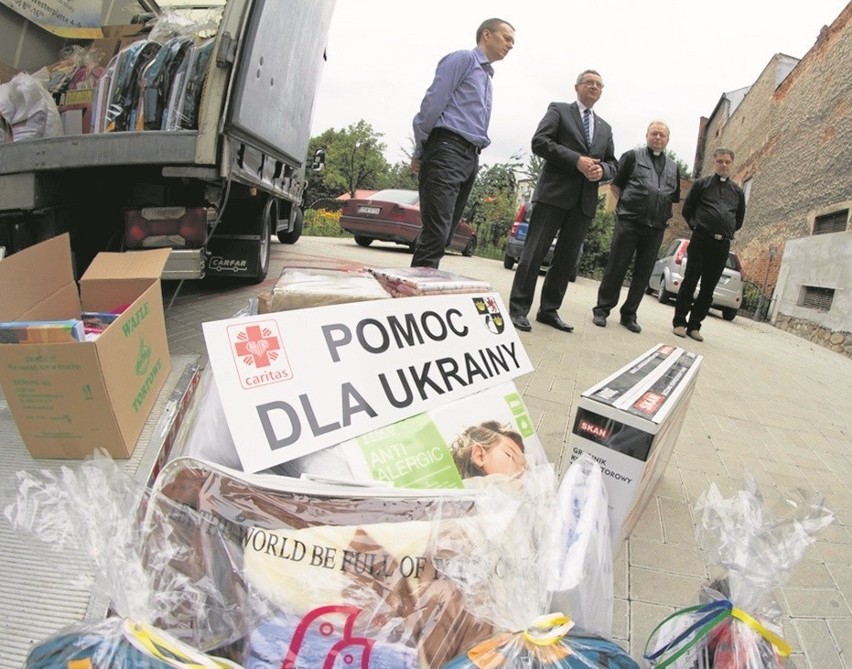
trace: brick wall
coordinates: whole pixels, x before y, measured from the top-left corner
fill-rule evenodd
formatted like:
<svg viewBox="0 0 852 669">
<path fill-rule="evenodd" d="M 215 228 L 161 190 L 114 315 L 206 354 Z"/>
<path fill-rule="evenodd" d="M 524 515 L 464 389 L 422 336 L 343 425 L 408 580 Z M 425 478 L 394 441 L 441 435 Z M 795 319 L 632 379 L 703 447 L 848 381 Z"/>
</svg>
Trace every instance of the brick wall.
<svg viewBox="0 0 852 669">
<path fill-rule="evenodd" d="M 727 146 L 736 152 L 734 179 L 741 184 L 751 177 L 751 189 L 744 226 L 737 236 L 736 247 L 748 278 L 762 286 L 767 276 L 770 292 L 775 285 L 785 240 L 809 235 L 808 213 L 852 198 L 852 75 L 852 6 L 851 2 L 830 26 L 824 29 L 814 45 L 778 86 L 777 81 L 796 60 L 783 54 L 776 54 L 728 119 L 726 106 L 722 103 L 706 123 L 702 147 L 697 153 L 701 175 L 711 173 L 712 151 L 719 146 Z M 775 258 L 769 259 L 771 245 L 776 249 Z"/>
</svg>

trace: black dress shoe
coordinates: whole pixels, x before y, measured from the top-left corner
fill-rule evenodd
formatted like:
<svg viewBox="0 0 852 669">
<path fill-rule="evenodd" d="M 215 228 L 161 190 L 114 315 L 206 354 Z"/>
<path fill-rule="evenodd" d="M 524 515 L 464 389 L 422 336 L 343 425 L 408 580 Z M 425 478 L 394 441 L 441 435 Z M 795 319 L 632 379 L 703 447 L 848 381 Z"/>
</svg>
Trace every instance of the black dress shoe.
<svg viewBox="0 0 852 669">
<path fill-rule="evenodd" d="M 593 311 L 593 324 L 599 327 L 606 327 L 607 323 L 607 319 L 605 315 Z"/>
<path fill-rule="evenodd" d="M 622 319 L 619 323 L 633 333 L 641 333 L 641 327 L 635 319 Z"/>
<path fill-rule="evenodd" d="M 574 327 L 566 323 L 556 314 L 538 314 L 536 317 L 536 321 L 555 328 L 561 331 L 568 332 L 572 332 Z"/>
<path fill-rule="evenodd" d="M 526 332 L 531 331 L 531 326 L 529 320 L 524 316 L 510 316 L 510 319 L 516 329 L 522 331 Z"/>
</svg>

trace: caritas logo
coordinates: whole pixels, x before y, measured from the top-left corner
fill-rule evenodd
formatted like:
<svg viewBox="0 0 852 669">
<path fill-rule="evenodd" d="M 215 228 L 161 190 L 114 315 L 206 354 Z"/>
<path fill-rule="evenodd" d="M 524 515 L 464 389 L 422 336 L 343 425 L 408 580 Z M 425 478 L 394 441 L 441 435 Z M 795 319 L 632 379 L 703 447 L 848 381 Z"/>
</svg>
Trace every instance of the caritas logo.
<svg viewBox="0 0 852 669">
<path fill-rule="evenodd" d="M 286 355 L 276 321 L 265 321 L 248 325 L 237 325 L 228 327 L 228 335 L 242 387 L 248 389 L 292 379 L 293 373 Z"/>
</svg>

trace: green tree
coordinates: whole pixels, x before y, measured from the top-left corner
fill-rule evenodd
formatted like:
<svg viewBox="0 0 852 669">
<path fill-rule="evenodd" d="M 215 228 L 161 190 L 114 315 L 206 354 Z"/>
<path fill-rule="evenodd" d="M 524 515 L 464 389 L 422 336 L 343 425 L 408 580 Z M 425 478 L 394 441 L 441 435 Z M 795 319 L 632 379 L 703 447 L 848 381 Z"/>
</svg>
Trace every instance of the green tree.
<svg viewBox="0 0 852 669">
<path fill-rule="evenodd" d="M 389 167 L 388 171 L 381 184 L 381 188 L 390 188 L 418 190 L 418 184 L 417 174 L 410 169 L 410 161 L 399 161 Z"/>
<path fill-rule="evenodd" d="M 303 195 L 303 205 L 305 209 L 310 209 L 327 200 L 334 200 L 340 193 L 339 188 L 328 184 L 326 180 L 327 170 L 327 160 L 326 165 L 321 171 L 306 171 L 306 186 Z M 326 150 L 336 140 L 340 132 L 330 128 L 319 135 L 310 139 L 307 156 L 313 157 L 319 149 Z"/>
<path fill-rule="evenodd" d="M 535 154 L 530 154 L 527 164 L 521 167 L 518 171 L 520 175 L 534 184 L 538 181 L 545 163 L 545 159 Z"/>
<path fill-rule="evenodd" d="M 678 170 L 681 177 L 691 178 L 692 172 L 687 163 L 679 158 L 672 150 L 666 149 L 665 154 L 678 166 Z"/>
<path fill-rule="evenodd" d="M 331 186 L 339 186 L 341 190 L 354 197 L 356 190 L 366 188 L 377 188 L 381 180 L 388 172 L 388 164 L 383 154 L 386 147 L 380 140 L 381 134 L 376 132 L 370 124 L 362 119 L 340 132 L 326 150 L 326 182 Z"/>
<path fill-rule="evenodd" d="M 615 213 L 605 211 L 605 205 L 606 199 L 605 195 L 599 195 L 597 210 L 584 242 L 578 270 L 579 275 L 598 279 L 602 277 L 608 259 L 615 220 Z"/>
<path fill-rule="evenodd" d="M 349 193 L 352 197 L 358 189 L 378 189 L 387 178 L 389 166 L 383 154 L 385 146 L 380 140 L 382 135 L 376 132 L 371 125 L 363 119 L 341 130 L 329 129 L 310 140 L 308 154 L 313 155 L 317 149 L 323 149 L 325 153 L 325 168 L 310 179 L 305 199 L 309 208 L 312 203 L 325 199 L 333 199 L 343 193 Z"/>
<path fill-rule="evenodd" d="M 481 255 L 492 255 L 487 249 L 502 249 L 506 235 L 510 227 L 515 213 L 517 184 L 516 171 L 518 163 L 497 163 L 492 166 L 485 166 L 479 171 L 463 215 L 476 231 Z"/>
</svg>

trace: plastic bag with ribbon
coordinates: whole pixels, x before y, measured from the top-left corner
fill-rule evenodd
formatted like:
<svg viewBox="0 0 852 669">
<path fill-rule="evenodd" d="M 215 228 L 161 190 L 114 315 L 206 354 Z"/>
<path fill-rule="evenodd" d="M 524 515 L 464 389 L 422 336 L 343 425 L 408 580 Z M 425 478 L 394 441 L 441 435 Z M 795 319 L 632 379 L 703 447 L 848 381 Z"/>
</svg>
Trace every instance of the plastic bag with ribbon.
<svg viewBox="0 0 852 669">
<path fill-rule="evenodd" d="M 170 635 L 147 624 L 115 617 L 66 628 L 59 633 L 35 645 L 26 660 L 26 669 L 67 669 L 73 667 L 82 667 L 97 669 L 241 669 L 239 665 L 227 659 L 207 655 L 187 645 Z"/>
<path fill-rule="evenodd" d="M 650 667 L 684 669 L 775 669 L 787 667 L 792 648 L 781 636 L 781 610 L 771 594 L 773 590 L 784 585 L 806 550 L 815 540 L 816 533 L 833 521 L 834 516 L 825 506 L 821 496 L 800 491 L 785 500 L 786 512 L 776 515 L 770 512 L 753 478 L 747 475 L 744 488 L 725 500 L 714 483 L 699 499 L 695 509 L 697 518 L 696 537 L 711 566 L 722 569 L 723 575 L 704 585 L 697 605 L 675 612 L 659 624 L 646 643 L 644 656 Z"/>
<path fill-rule="evenodd" d="M 510 606 L 483 606 L 483 616 L 488 616 L 496 630 L 506 630 L 471 647 L 445 665 L 445 669 L 507 669 L 517 667 L 536 669 L 564 668 L 569 669 L 638 669 L 638 664 L 619 646 L 608 638 L 612 619 L 612 552 L 605 494 L 599 464 L 585 454 L 571 465 L 563 478 L 558 494 L 524 494 L 523 499 L 539 501 L 527 508 L 520 525 L 508 527 L 493 526 L 493 539 L 485 539 L 486 544 L 507 536 L 521 540 L 528 549 L 526 554 L 514 553 L 514 561 L 506 564 L 503 602 L 510 601 Z M 533 475 L 520 479 L 527 488 L 542 484 Z M 478 583 L 475 572 L 467 571 L 465 582 L 473 587 Z M 488 593 L 489 589 L 472 587 L 468 599 L 476 601 L 476 592 Z M 552 611 L 553 604 L 570 607 L 567 611 Z M 500 488 L 490 488 L 486 494 L 496 495 Z M 506 507 L 495 499 L 492 506 Z"/>
<path fill-rule="evenodd" d="M 93 600 L 109 602 L 112 617 L 68 626 L 33 646 L 25 666 L 29 669 L 46 669 L 72 666 L 76 659 L 83 666 L 137 669 L 169 667 L 238 667 L 226 660 L 207 658 L 202 651 L 224 648 L 242 638 L 250 626 L 263 615 L 264 599 L 247 594 L 240 602 L 225 601 L 226 594 L 204 574 L 196 575 L 182 567 L 195 558 L 182 533 L 210 527 L 204 517 L 162 498 L 152 504 L 151 492 L 133 480 L 107 455 L 98 453 L 74 466 L 36 472 L 18 471 L 15 497 L 3 510 L 13 529 L 33 535 L 59 554 L 85 555 L 91 576 L 78 579 L 74 586 L 92 593 Z M 238 556 L 243 547 L 218 533 L 209 533 L 208 542 L 217 544 L 219 555 Z M 183 520 L 178 526 L 167 522 L 177 515 Z M 231 568 L 227 561 L 215 566 L 220 571 Z"/>
</svg>

